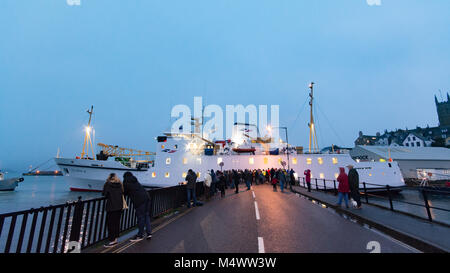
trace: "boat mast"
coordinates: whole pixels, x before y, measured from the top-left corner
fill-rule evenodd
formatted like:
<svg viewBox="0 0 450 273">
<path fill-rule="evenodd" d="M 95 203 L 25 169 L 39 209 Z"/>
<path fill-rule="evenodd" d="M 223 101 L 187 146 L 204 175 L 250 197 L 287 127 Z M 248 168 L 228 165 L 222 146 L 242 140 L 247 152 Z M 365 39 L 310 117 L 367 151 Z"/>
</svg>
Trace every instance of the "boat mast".
<svg viewBox="0 0 450 273">
<path fill-rule="evenodd" d="M 317 151 L 318 149 L 316 132 L 315 131 L 314 121 L 313 112 L 313 85 L 316 83 L 312 82 L 311 82 L 309 86 L 310 90 L 311 90 L 309 95 L 310 97 L 310 103 L 309 101 L 310 109 L 310 123 L 308 124 L 310 129 L 309 136 L 309 153 L 312 153 Z"/>
<path fill-rule="evenodd" d="M 89 146 L 91 147 L 92 157 L 93 159 L 94 157 L 94 152 L 92 144 L 91 133 L 92 127 L 91 129 L 90 123 L 91 125 L 91 120 L 93 112 L 93 107 L 92 105 L 90 110 L 86 110 L 89 115 L 89 120 L 88 124 L 85 129 L 86 132 L 84 140 L 83 149 L 81 154 L 81 158 L 84 159 L 85 155 L 86 155 L 87 160 L 89 157 Z M 86 149 L 86 153 L 85 151 Z"/>
</svg>

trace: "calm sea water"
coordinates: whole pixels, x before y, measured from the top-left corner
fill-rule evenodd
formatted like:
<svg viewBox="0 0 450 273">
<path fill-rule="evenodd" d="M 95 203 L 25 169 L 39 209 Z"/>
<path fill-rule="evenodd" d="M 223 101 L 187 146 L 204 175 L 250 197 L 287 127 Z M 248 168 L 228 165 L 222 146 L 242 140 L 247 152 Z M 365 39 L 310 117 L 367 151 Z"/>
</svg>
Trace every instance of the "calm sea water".
<svg viewBox="0 0 450 273">
<path fill-rule="evenodd" d="M 95 192 L 73 192 L 69 190 L 69 186 L 62 176 L 25 176 L 24 181 L 19 184 L 15 191 L 9 192 L 0 192 L 0 213 L 11 212 L 44 206 L 63 204 L 67 201 L 76 201 L 80 195 L 84 199 L 88 199 L 101 197 L 101 193 Z M 8 173 L 8 177 L 16 177 L 21 175 L 17 174 Z"/>
</svg>

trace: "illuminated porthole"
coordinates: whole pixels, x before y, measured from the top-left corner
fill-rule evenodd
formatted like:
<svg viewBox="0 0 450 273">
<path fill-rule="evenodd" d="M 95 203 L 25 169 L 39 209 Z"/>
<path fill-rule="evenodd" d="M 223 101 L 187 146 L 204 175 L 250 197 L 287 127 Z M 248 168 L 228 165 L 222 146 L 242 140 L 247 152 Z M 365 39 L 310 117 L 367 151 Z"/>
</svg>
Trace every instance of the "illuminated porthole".
<svg viewBox="0 0 450 273">
<path fill-rule="evenodd" d="M 201 172 L 197 172 L 197 177 L 200 178 Z"/>
<path fill-rule="evenodd" d="M 182 178 L 185 178 L 187 176 L 186 172 L 183 172 L 182 174 Z"/>
<path fill-rule="evenodd" d="M 165 149 L 165 146 L 163 145 L 161 145 L 161 149 Z"/>
<path fill-rule="evenodd" d="M 322 165 L 323 163 L 323 159 L 320 157 L 317 159 L 319 164 Z"/>
<path fill-rule="evenodd" d="M 269 161 L 267 157 L 266 158 L 265 156 L 263 160 L 264 164 L 268 164 L 268 160 Z"/>
<path fill-rule="evenodd" d="M 170 177 L 170 173 L 168 172 L 166 172 L 165 175 L 166 178 L 169 178 Z"/>
<path fill-rule="evenodd" d="M 250 158 L 249 159 L 249 164 L 252 165 L 254 164 L 254 158 L 252 157 Z"/>
<path fill-rule="evenodd" d="M 220 156 L 217 160 L 217 163 L 218 165 L 223 162 L 223 160 Z"/>
<path fill-rule="evenodd" d="M 311 158 L 307 158 L 306 161 L 308 165 L 311 165 L 312 163 L 312 159 Z"/>
<path fill-rule="evenodd" d="M 294 165 L 297 164 L 297 158 L 292 158 L 292 162 Z"/>
<path fill-rule="evenodd" d="M 156 173 L 154 172 L 152 172 L 152 178 L 155 178 L 156 177 Z"/>
<path fill-rule="evenodd" d="M 168 166 L 171 162 L 171 158 L 166 158 L 166 163 Z"/>
<path fill-rule="evenodd" d="M 324 173 L 320 173 L 319 177 L 322 179 L 324 178 Z"/>
<path fill-rule="evenodd" d="M 337 172 L 336 174 L 335 172 L 334 177 L 337 178 L 339 174 Z"/>
<path fill-rule="evenodd" d="M 333 164 L 337 164 L 338 162 L 337 158 L 333 157 L 335 158 L 332 158 L 332 162 Z"/>
<path fill-rule="evenodd" d="M 183 158 L 183 164 L 187 164 L 188 163 L 188 159 L 187 158 Z"/>
</svg>

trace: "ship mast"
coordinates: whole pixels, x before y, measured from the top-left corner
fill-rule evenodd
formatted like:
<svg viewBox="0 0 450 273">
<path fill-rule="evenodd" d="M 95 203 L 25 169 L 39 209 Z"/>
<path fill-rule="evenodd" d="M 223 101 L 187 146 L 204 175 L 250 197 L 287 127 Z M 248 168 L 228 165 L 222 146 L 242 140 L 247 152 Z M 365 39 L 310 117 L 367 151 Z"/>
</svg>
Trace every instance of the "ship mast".
<svg viewBox="0 0 450 273">
<path fill-rule="evenodd" d="M 92 157 L 94 160 L 94 152 L 92 144 L 91 133 L 92 129 L 90 125 L 93 112 L 93 107 L 92 105 L 90 110 L 86 110 L 89 115 L 89 120 L 88 124 L 85 129 L 86 134 L 85 135 L 82 153 L 81 154 L 81 158 L 84 159 L 86 154 L 86 159 L 89 159 L 89 145 L 91 148 Z"/>
<path fill-rule="evenodd" d="M 308 125 L 310 129 L 309 136 L 309 153 L 312 153 L 317 151 L 318 150 L 317 137 L 315 129 L 313 113 L 313 85 L 316 83 L 312 82 L 311 82 L 309 86 L 310 90 L 311 90 L 309 95 L 310 97 L 310 103 L 309 101 L 310 109 L 310 122 Z"/>
</svg>

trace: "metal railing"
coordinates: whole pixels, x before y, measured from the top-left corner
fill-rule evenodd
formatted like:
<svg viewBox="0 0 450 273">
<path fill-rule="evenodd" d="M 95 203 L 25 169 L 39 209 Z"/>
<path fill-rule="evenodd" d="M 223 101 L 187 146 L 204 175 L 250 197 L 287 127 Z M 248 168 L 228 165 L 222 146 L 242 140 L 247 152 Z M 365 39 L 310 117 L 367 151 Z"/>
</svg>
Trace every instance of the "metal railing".
<svg viewBox="0 0 450 273">
<path fill-rule="evenodd" d="M 395 197 L 393 193 L 396 191 L 397 187 L 392 187 L 388 185 L 384 185 L 362 182 L 359 189 L 362 199 L 366 204 L 370 204 L 389 209 L 395 211 L 405 213 L 404 211 L 395 208 L 394 203 L 395 202 L 421 207 L 425 209 L 427 214 L 426 218 L 416 214 L 406 213 L 420 218 L 426 219 L 431 222 L 436 221 L 431 210 L 437 210 L 446 212 L 450 212 L 450 209 L 446 208 L 438 207 L 431 205 L 429 199 L 430 194 L 441 194 L 450 196 L 450 192 L 431 189 L 427 189 L 421 188 L 417 189 L 411 188 L 407 188 L 420 191 L 423 199 L 423 203 L 417 203 L 401 200 Z M 336 195 L 338 194 L 338 183 L 336 180 L 332 180 L 312 178 L 310 184 L 311 190 L 322 191 Z M 308 187 L 304 177 L 299 177 L 296 185 L 307 189 Z M 372 202 L 375 198 L 378 200 L 382 199 L 383 200 L 388 201 L 389 206 L 382 205 L 379 203 Z M 377 192 L 382 192 L 386 195 L 373 194 Z M 370 189 L 366 186 L 375 186 Z M 369 200 L 371 196 L 372 201 Z M 448 224 L 443 223 L 444 225 Z"/>
<path fill-rule="evenodd" d="M 105 209 L 106 197 L 84 200 L 80 198 L 76 201 L 63 204 L 15 212 L 0 214 L 0 253 L 61 253 L 70 252 L 69 242 L 77 242 L 82 249 L 86 248 L 107 239 L 106 213 Z M 186 189 L 185 185 L 155 189 L 148 191 L 150 198 L 150 217 L 155 218 L 173 209 L 180 207 L 187 202 Z M 134 208 L 128 197 L 125 197 L 129 208 L 121 213 L 120 233 L 133 229 L 137 224 L 137 219 Z M 203 183 L 199 181 L 196 188 L 197 197 L 203 195 L 204 190 Z"/>
</svg>

